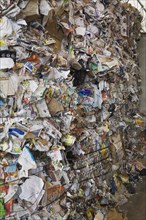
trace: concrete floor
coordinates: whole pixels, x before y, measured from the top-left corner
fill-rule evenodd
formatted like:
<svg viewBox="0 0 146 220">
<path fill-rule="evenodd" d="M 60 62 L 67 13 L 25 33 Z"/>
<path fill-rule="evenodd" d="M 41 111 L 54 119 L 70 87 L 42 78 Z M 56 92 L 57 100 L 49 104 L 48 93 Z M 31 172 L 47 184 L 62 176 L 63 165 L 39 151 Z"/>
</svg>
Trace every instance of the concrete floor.
<svg viewBox="0 0 146 220">
<path fill-rule="evenodd" d="M 146 220 L 146 177 L 144 177 L 142 183 L 138 183 L 137 187 L 137 191 L 135 195 L 131 196 L 131 197 L 127 203 L 123 205 L 122 209 L 124 213 L 127 213 L 128 220 Z"/>
</svg>

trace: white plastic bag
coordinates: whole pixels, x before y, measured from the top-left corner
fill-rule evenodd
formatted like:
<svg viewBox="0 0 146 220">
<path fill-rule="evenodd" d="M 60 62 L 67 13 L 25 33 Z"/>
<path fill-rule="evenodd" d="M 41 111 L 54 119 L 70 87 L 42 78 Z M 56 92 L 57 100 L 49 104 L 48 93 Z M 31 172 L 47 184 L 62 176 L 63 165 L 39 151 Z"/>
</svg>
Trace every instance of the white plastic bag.
<svg viewBox="0 0 146 220">
<path fill-rule="evenodd" d="M 40 14 L 47 16 L 48 15 L 50 10 L 52 9 L 47 0 L 41 0 L 40 3 Z"/>
<path fill-rule="evenodd" d="M 13 29 L 12 25 L 11 20 L 10 20 L 6 17 L 5 16 L 1 18 L 0 21 L 0 39 L 4 39 L 3 38 L 11 35 L 13 31 Z"/>
</svg>

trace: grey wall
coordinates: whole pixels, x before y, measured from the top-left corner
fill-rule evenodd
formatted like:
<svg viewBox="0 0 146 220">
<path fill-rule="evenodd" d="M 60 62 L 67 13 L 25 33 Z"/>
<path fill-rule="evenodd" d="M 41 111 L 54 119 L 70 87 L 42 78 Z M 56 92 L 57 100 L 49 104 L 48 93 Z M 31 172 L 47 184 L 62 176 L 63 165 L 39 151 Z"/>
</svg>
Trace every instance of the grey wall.
<svg viewBox="0 0 146 220">
<path fill-rule="evenodd" d="M 142 84 L 141 83 L 142 89 L 142 93 L 140 103 L 141 103 L 140 105 L 140 109 L 141 113 L 143 113 L 145 117 L 146 115 L 146 33 L 144 34 L 142 34 L 141 39 L 140 39 L 138 47 L 139 51 L 139 62 L 141 70 L 141 74 Z"/>
</svg>

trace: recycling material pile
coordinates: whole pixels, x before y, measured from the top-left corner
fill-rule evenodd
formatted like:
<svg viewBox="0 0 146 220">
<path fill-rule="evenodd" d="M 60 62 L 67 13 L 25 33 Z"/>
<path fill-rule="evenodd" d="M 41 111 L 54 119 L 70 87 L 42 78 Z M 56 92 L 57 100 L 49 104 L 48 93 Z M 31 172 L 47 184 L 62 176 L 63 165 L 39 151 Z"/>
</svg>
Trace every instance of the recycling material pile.
<svg viewBox="0 0 146 220">
<path fill-rule="evenodd" d="M 99 220 L 114 219 L 114 214 L 116 220 L 125 219 L 122 214 L 118 214 L 115 208 L 126 202 L 130 195 L 134 193 L 136 182 L 141 179 L 140 175 L 145 175 L 145 167 L 142 161 L 144 154 L 143 148 L 144 122 L 139 114 L 140 72 L 137 62 L 137 40 L 139 39 L 142 19 L 140 13 L 129 4 L 116 0 L 78 0 L 74 1 L 20 0 L 0 0 L 0 131 L 0 219 L 59 220 L 72 219 L 81 220 Z M 56 36 L 51 30 L 56 30 Z"/>
</svg>

